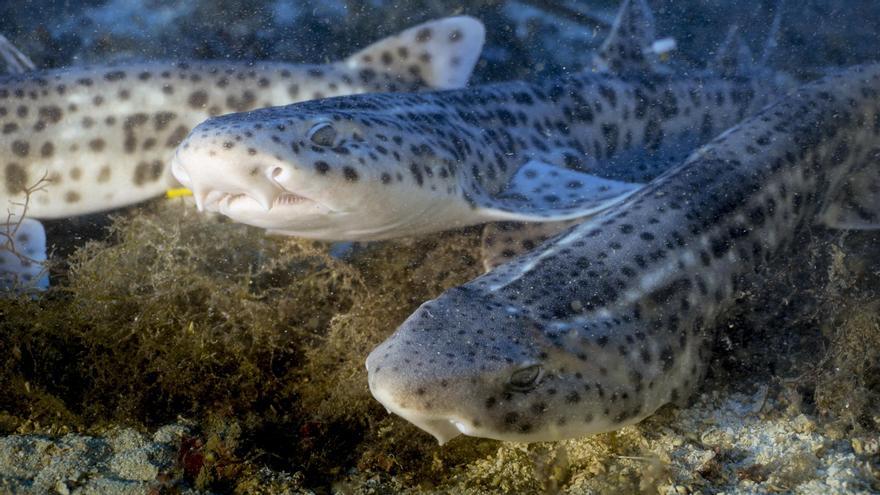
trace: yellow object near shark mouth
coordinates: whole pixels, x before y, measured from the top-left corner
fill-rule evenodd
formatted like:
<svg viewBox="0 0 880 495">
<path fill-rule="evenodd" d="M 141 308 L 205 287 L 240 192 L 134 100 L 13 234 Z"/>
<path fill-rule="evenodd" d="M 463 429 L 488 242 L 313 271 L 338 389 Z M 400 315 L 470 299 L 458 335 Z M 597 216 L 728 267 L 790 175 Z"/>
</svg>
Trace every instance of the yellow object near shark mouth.
<svg viewBox="0 0 880 495">
<path fill-rule="evenodd" d="M 173 188 L 166 191 L 166 198 L 171 199 L 175 198 L 188 196 L 192 196 L 193 194 L 191 190 L 187 188 Z"/>
</svg>

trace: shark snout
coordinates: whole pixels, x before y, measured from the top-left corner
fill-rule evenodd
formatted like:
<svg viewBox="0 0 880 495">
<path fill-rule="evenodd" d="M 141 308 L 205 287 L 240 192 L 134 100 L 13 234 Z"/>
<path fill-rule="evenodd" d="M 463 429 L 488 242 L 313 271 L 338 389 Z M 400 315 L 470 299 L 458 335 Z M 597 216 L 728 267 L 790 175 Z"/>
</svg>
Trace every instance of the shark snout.
<svg viewBox="0 0 880 495">
<path fill-rule="evenodd" d="M 284 167 L 270 161 L 235 153 L 228 149 L 220 151 L 214 147 L 185 142 L 177 151 L 172 159 L 171 170 L 177 180 L 192 191 L 199 210 L 218 211 L 232 200 L 249 199 L 256 203 L 264 210 L 269 211 L 279 198 L 288 192 L 279 184 L 279 180 L 286 180 L 290 174 Z"/>
</svg>

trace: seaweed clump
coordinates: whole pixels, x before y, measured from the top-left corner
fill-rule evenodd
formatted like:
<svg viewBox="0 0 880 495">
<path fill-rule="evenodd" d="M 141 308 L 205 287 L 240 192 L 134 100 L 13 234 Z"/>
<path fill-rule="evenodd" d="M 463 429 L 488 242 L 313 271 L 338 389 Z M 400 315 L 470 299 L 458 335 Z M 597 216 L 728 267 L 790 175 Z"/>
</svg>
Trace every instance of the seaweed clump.
<svg viewBox="0 0 880 495">
<path fill-rule="evenodd" d="M 43 297 L 0 300 L 0 352 L 10 357 L 0 367 L 0 429 L 4 432 L 64 433 L 72 430 L 98 432 L 117 424 L 151 428 L 186 417 L 205 427 L 200 437 L 187 445 L 199 453 L 182 473 L 204 487 L 222 487 L 232 479 L 244 479 L 242 470 L 258 474 L 255 462 L 297 469 L 312 484 L 332 479 L 347 462 L 353 465 L 372 414 L 386 415 L 370 398 L 363 362 L 369 350 L 387 336 L 417 305 L 448 287 L 472 278 L 479 268 L 473 253 L 478 237 L 468 233 L 378 245 L 355 255 L 350 263 L 329 256 L 325 246 L 307 241 L 268 237 L 261 230 L 204 218 L 183 205 L 168 202 L 113 218 L 107 241 L 91 241 L 68 258 L 68 269 L 55 268 L 56 284 Z"/>
<path fill-rule="evenodd" d="M 442 448 L 402 419 L 387 414 L 368 392 L 363 358 L 422 302 L 479 274 L 476 234 L 468 231 L 377 244 L 358 251 L 348 260 L 333 259 L 322 244 L 267 236 L 262 231 L 201 216 L 181 204 L 165 202 L 114 217 L 106 240 L 88 243 L 55 269 L 56 285 L 41 297 L 0 300 L 0 352 L 10 357 L 0 365 L 0 429 L 4 432 L 61 434 L 71 430 L 102 434 L 124 425 L 148 430 L 186 418 L 187 434 L 180 440 L 174 468 L 162 474 L 164 486 L 188 486 L 220 492 L 294 493 L 304 489 L 354 491 L 577 492 L 590 490 L 651 493 L 664 485 L 702 483 L 709 487 L 755 476 L 749 466 L 733 469 L 740 460 L 733 445 L 716 452 L 692 437 L 692 426 L 674 432 L 689 409 L 666 408 L 642 424 L 613 433 L 560 443 L 524 445 L 458 437 Z M 788 403 L 792 413 L 770 408 L 767 418 L 810 415 L 831 418 L 818 427 L 841 425 L 842 435 L 863 435 L 866 452 L 878 427 L 878 374 L 877 263 L 872 259 L 873 233 L 815 240 L 793 264 L 813 270 L 773 270 L 764 288 L 742 296 L 744 303 L 719 330 L 731 350 L 717 353 L 705 391 L 770 385 L 766 403 Z M 671 453 L 687 448 L 708 459 L 681 464 Z M 779 301 L 785 287 L 801 288 L 788 296 L 791 304 L 761 305 L 760 301 Z"/>
<path fill-rule="evenodd" d="M 876 249 L 878 237 L 875 233 L 858 233 L 847 237 L 843 248 L 832 246 L 828 271 L 828 283 L 825 289 L 829 306 L 834 307 L 834 314 L 822 327 L 823 334 L 829 341 L 828 349 L 815 376 L 815 400 L 819 412 L 841 423 L 844 428 L 859 433 L 880 431 L 880 293 L 876 292 L 880 284 L 880 257 Z"/>
</svg>

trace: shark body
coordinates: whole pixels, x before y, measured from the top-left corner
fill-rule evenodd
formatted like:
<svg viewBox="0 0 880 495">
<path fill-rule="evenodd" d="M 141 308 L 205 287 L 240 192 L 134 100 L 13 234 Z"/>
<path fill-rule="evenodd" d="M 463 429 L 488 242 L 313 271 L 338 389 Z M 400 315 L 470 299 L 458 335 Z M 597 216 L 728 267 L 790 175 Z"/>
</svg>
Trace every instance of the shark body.
<svg viewBox="0 0 880 495">
<path fill-rule="evenodd" d="M 420 234 L 495 220 L 546 221 L 582 217 L 626 196 L 669 164 L 664 155 L 676 156 L 769 102 L 754 80 L 684 79 L 654 75 L 638 80 L 588 73 L 545 83 L 505 82 L 471 89 L 415 94 L 377 94 L 327 99 L 215 118 L 200 124 L 178 149 L 172 165 L 176 178 L 193 191 L 199 206 L 207 210 L 219 211 L 237 221 L 291 235 L 328 240 L 372 240 Z"/>
<path fill-rule="evenodd" d="M 467 89 L 406 94 L 353 95 L 212 118 L 199 125 L 178 148 L 172 166 L 175 177 L 193 191 L 200 208 L 223 213 L 234 220 L 285 234 L 333 241 L 374 240 L 415 235 L 499 220 L 546 222 L 582 218 L 621 201 L 696 146 L 768 103 L 781 92 L 779 83 L 766 75 L 707 72 L 682 76 L 656 70 L 647 47 L 653 40 L 653 19 L 644 1 L 624 1 L 613 30 L 596 59 L 613 72 L 585 72 L 539 83 L 507 82 Z"/>
<path fill-rule="evenodd" d="M 442 443 L 459 434 L 515 441 L 557 440 L 613 430 L 642 420 L 664 404 L 685 399 L 700 382 L 708 361 L 713 322 L 756 271 L 790 246 L 796 234 L 817 223 L 834 228 L 880 229 L 880 64 L 853 68 L 797 89 L 783 99 L 727 131 L 621 203 L 556 236 L 530 252 L 421 306 L 391 337 L 372 352 L 366 362 L 372 394 L 389 409 L 435 436 Z"/>
<path fill-rule="evenodd" d="M 470 17 L 452 17 L 422 24 L 377 42 L 342 61 L 328 64 L 310 65 L 271 62 L 156 62 L 34 71 L 0 77 L 0 212 L 0 223 L 15 224 L 20 218 L 53 219 L 103 211 L 154 198 L 177 184 L 167 167 L 174 150 L 196 124 L 212 116 L 311 99 L 363 92 L 416 91 L 431 88 L 454 88 L 466 85 L 486 37 L 482 23 Z M 1 269 L 10 274 L 15 271 L 8 263 Z"/>
<path fill-rule="evenodd" d="M 411 91 L 429 88 L 453 88 L 465 85 L 485 39 L 482 25 L 470 17 L 455 17 L 423 24 L 381 41 L 339 63 L 312 65 L 267 62 L 253 63 L 217 62 L 159 62 L 37 71 L 0 78 L 0 153 L 3 157 L 0 206 L 7 208 L 23 200 L 23 190 L 44 176 L 49 180 L 33 197 L 26 215 L 35 218 L 59 218 L 109 209 L 157 196 L 175 183 L 166 165 L 175 148 L 195 125 L 211 116 L 304 100 L 371 91 Z"/>
</svg>

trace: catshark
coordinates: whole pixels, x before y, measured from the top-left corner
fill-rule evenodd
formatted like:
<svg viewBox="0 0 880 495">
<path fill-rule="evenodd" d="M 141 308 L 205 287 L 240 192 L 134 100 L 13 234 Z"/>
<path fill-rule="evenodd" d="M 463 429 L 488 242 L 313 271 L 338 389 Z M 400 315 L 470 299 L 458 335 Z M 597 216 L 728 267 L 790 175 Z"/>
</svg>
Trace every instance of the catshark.
<svg viewBox="0 0 880 495">
<path fill-rule="evenodd" d="M 289 235 L 333 241 L 376 240 L 421 234 L 499 220 L 537 222 L 559 221 L 591 215 L 624 199 L 696 146 L 768 103 L 781 89 L 775 78 L 762 75 L 711 72 L 682 76 L 658 70 L 649 48 L 654 40 L 653 17 L 644 0 L 624 1 L 612 31 L 596 56 L 598 65 L 611 71 L 585 71 L 571 76 L 534 83 L 514 81 L 464 89 L 407 94 L 352 95 L 212 118 L 196 127 L 177 149 L 172 164 L 173 175 L 193 192 L 199 208 L 219 212 L 237 221 Z"/>
<path fill-rule="evenodd" d="M 269 62 L 254 63 L 219 61 L 155 62 L 36 71 L 0 77 L 0 211 L 0 224 L 13 223 L 22 216 L 40 219 L 62 218 L 126 206 L 161 195 L 169 188 L 178 187 L 167 165 L 176 147 L 196 124 L 212 116 L 311 99 L 366 92 L 416 91 L 431 88 L 456 88 L 466 85 L 484 42 L 485 30 L 478 20 L 461 15 L 425 23 L 375 43 L 340 62 L 316 65 Z"/>
<path fill-rule="evenodd" d="M 613 430 L 640 421 L 666 403 L 683 401 L 700 382 L 707 365 L 715 320 L 758 271 L 791 246 L 798 232 L 808 232 L 814 224 L 846 229 L 880 229 L 880 65 L 859 66 L 803 86 L 697 149 L 684 161 L 620 203 L 554 237 L 532 251 L 422 305 L 366 361 L 371 392 L 389 410 L 425 430 L 442 443 L 459 434 L 525 442 L 563 439 Z"/>
</svg>

